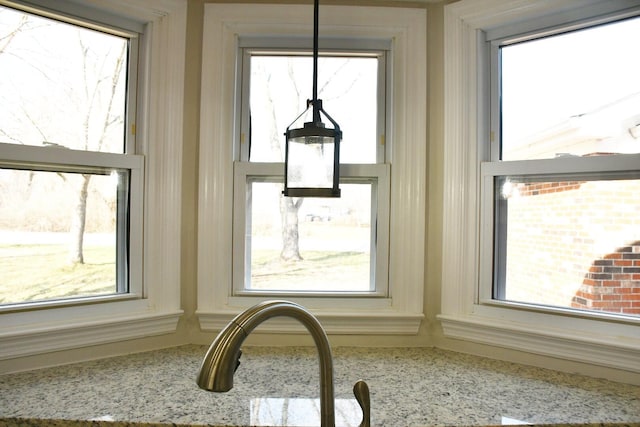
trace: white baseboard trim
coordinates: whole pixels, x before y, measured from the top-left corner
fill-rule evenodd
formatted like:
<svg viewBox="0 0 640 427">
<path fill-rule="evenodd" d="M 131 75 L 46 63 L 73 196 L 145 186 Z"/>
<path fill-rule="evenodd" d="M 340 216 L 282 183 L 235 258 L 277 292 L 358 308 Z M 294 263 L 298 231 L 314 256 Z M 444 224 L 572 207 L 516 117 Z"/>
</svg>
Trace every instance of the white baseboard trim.
<svg viewBox="0 0 640 427">
<path fill-rule="evenodd" d="M 567 334 L 560 335 L 542 328 L 535 330 L 510 326 L 504 322 L 500 323 L 488 319 L 464 318 L 452 316 L 441 315 L 437 317 L 442 324 L 444 335 L 447 337 L 528 352 L 535 354 L 542 355 L 640 373 L 639 355 L 640 349 L 630 343 L 614 343 L 613 339 L 606 342 L 598 342 Z"/>
<path fill-rule="evenodd" d="M 44 327 L 37 329 L 12 333 L 0 334 L 0 360 L 33 355 L 119 341 L 158 335 L 175 332 L 179 320 L 183 313 L 182 311 L 171 311 L 173 312 L 146 314 L 134 317 L 104 320 L 99 322 L 51 327 Z"/>
<path fill-rule="evenodd" d="M 317 313 L 316 315 L 327 334 L 348 335 L 370 335 L 374 334 L 385 335 L 414 335 L 418 333 L 419 326 L 424 318 L 424 314 L 370 313 L 361 313 L 347 315 L 343 313 Z M 220 331 L 239 313 L 228 311 L 219 311 L 217 312 L 196 312 L 202 331 Z M 305 333 L 305 327 L 293 319 L 283 318 L 273 318 L 256 329 L 255 333 Z"/>
</svg>

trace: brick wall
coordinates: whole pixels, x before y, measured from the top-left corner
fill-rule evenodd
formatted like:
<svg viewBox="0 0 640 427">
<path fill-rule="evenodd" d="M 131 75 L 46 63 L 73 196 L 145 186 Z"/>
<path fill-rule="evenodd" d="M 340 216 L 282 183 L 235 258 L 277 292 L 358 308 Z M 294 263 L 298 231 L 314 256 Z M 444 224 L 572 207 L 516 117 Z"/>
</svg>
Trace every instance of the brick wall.
<svg viewBox="0 0 640 427">
<path fill-rule="evenodd" d="M 517 187 L 520 196 L 532 196 L 555 193 L 572 190 L 578 190 L 585 181 L 564 181 L 562 182 L 534 183 L 519 184 Z"/>
<path fill-rule="evenodd" d="M 575 308 L 630 314 L 640 314 L 640 241 L 637 241 L 628 246 L 622 247 L 600 259 L 594 261 L 581 286 L 572 300 L 571 306 Z"/>
</svg>

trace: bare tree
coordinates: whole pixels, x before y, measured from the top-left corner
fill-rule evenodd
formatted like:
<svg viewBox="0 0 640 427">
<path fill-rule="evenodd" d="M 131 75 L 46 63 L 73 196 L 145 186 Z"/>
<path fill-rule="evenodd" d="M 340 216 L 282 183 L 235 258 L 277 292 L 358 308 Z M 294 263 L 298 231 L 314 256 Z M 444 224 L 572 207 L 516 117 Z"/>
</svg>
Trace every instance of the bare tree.
<svg viewBox="0 0 640 427">
<path fill-rule="evenodd" d="M 281 228 L 282 246 L 280 258 L 285 261 L 299 261 L 303 259 L 299 249 L 299 212 L 305 198 L 285 197 L 280 195 L 279 206 L 281 218 Z M 262 70 L 266 75 L 267 103 L 271 117 L 270 136 L 271 151 L 279 154 L 281 161 L 284 161 L 283 138 L 281 130 L 277 129 L 278 119 L 273 96 L 279 96 L 279 89 L 272 84 L 270 73 L 266 69 Z M 298 104 L 299 111 L 306 107 L 307 100 L 302 96 L 298 83 L 299 79 L 295 74 L 293 63 L 290 59 L 287 70 L 291 87 L 295 94 L 293 98 Z M 342 69 L 347 66 L 348 61 L 344 61 L 324 82 L 320 89 L 320 93 L 334 80 Z M 358 79 L 354 78 L 346 87 L 345 92 L 351 89 Z"/>
<path fill-rule="evenodd" d="M 0 35 L 0 55 L 7 53 L 7 49 L 18 34 L 28 27 L 29 21 L 27 15 L 24 15 L 20 20 L 14 29 L 10 31 L 5 35 Z M 20 141 L 15 138 L 11 135 L 7 134 L 4 129 L 0 128 L 0 135 L 15 143 L 20 143 Z"/>
<path fill-rule="evenodd" d="M 29 22 L 27 15 L 23 15 L 15 28 L 9 32 L 5 35 L 0 35 L 0 54 L 3 54 L 14 39 L 17 35 L 27 27 Z"/>
<path fill-rule="evenodd" d="M 89 47 L 83 42 L 82 37 L 78 37 L 83 61 L 84 92 L 89 101 L 88 106 L 84 115 L 83 128 L 84 150 L 92 148 L 96 151 L 100 151 L 105 141 L 110 126 L 123 118 L 116 116 L 112 116 L 114 101 L 118 84 L 125 61 L 125 48 L 124 43 L 114 66 L 113 70 L 105 73 L 112 78 L 101 79 L 96 82 L 89 78 Z M 70 264 L 80 264 L 84 263 L 83 247 L 86 221 L 88 189 L 91 178 L 91 174 L 81 174 L 77 189 L 76 203 L 73 209 L 70 231 L 71 236 L 68 260 Z M 95 146 L 91 148 L 90 124 L 94 114 L 94 108 L 99 99 L 100 86 L 103 81 L 109 83 L 107 108 L 102 119 L 102 126 Z"/>
<path fill-rule="evenodd" d="M 300 253 L 299 246 L 299 211 L 305 199 L 301 198 L 285 197 L 280 194 L 279 204 L 281 223 L 281 228 L 282 246 L 280 254 L 280 258 L 285 261 L 299 261 L 303 259 Z M 269 129 L 270 134 L 269 139 L 272 152 L 277 153 L 281 161 L 284 161 L 283 146 L 283 137 L 277 126 L 278 120 L 273 94 L 278 89 L 273 87 L 271 74 L 268 71 L 264 70 L 266 82 L 266 90 L 269 112 L 271 117 Z M 297 80 L 294 75 L 293 66 L 289 61 L 288 68 L 288 72 L 293 89 L 297 95 L 295 99 L 300 99 L 300 92 L 297 85 Z"/>
</svg>

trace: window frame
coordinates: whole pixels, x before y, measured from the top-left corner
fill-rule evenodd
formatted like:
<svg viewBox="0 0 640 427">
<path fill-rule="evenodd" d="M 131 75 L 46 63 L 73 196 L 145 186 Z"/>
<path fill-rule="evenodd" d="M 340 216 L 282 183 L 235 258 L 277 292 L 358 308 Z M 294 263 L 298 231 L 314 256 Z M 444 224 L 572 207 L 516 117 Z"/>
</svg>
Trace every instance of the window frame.
<svg viewBox="0 0 640 427">
<path fill-rule="evenodd" d="M 445 196 L 443 211 L 443 244 L 442 309 L 439 317 L 445 337 L 515 349 L 532 353 L 638 372 L 637 353 L 640 348 L 640 320 L 607 315 L 587 315 L 560 309 L 550 309 L 491 300 L 493 263 L 493 174 L 503 174 L 487 162 L 496 151 L 495 119 L 491 117 L 491 99 L 497 96 L 492 90 L 491 56 L 485 40 L 499 38 L 513 33 L 530 34 L 537 31 L 555 31 L 565 25 L 582 25 L 597 15 L 609 20 L 613 14 L 622 17 L 635 13 L 630 8 L 638 5 L 625 1 L 569 1 L 561 5 L 535 0 L 522 9 L 517 1 L 496 2 L 463 0 L 445 7 L 445 114 L 444 169 Z M 586 166 L 603 167 L 600 158 L 569 159 L 565 164 L 584 172 Z M 503 162 L 497 168 L 515 168 L 520 174 L 529 161 Z M 552 160 L 539 160 L 537 173 L 547 167 L 552 174 L 560 164 Z M 631 155 L 620 161 L 637 165 L 638 155 Z"/>
<path fill-rule="evenodd" d="M 386 298 L 388 294 L 388 269 L 389 189 L 389 164 L 340 164 L 341 183 L 360 182 L 372 184 L 371 199 L 372 207 L 371 211 L 372 222 L 370 234 L 370 278 L 377 281 L 370 291 L 357 292 L 353 291 L 343 292 L 319 291 L 300 292 L 280 290 L 266 291 L 247 289 L 245 285 L 249 274 L 246 264 L 250 261 L 246 255 L 238 255 L 247 253 L 246 241 L 247 217 L 251 214 L 247 208 L 248 180 L 253 179 L 260 180 L 265 178 L 269 182 L 283 182 L 283 163 L 262 163 L 234 162 L 234 211 L 233 238 L 234 242 L 233 261 L 233 283 L 232 298 L 252 296 L 263 298 L 286 297 L 337 297 Z M 377 262 L 376 258 L 381 258 L 382 262 Z"/>
<path fill-rule="evenodd" d="M 250 135 L 250 113 L 251 59 L 252 55 L 304 55 L 310 57 L 312 40 L 299 37 L 290 38 L 282 37 L 240 37 L 238 41 L 236 99 L 240 100 L 239 126 L 234 137 L 237 159 L 234 164 L 233 273 L 233 296 L 286 297 L 308 297 L 312 296 L 333 297 L 355 296 L 362 297 L 388 297 L 388 289 L 389 171 L 389 165 L 385 161 L 388 145 L 377 140 L 385 135 L 388 116 L 387 76 L 390 72 L 387 58 L 391 55 L 391 40 L 361 40 L 344 38 L 324 40 L 320 48 L 319 56 L 337 56 L 372 57 L 378 59 L 376 93 L 377 103 L 375 144 L 376 164 L 340 164 L 340 181 L 345 183 L 358 181 L 371 183 L 373 187 L 371 200 L 370 263 L 370 291 L 340 293 L 327 291 L 307 292 L 297 292 L 280 290 L 264 291 L 247 289 L 246 284 L 250 277 L 250 257 L 245 236 L 249 219 L 248 202 L 248 179 L 258 179 L 283 180 L 284 163 L 263 163 L 250 161 L 249 144 L 245 143 L 246 135 Z"/>
<path fill-rule="evenodd" d="M 389 67 L 392 77 L 392 87 L 388 88 L 391 120 L 385 137 L 388 149 L 390 200 L 389 284 L 390 294 L 388 298 L 330 297 L 288 298 L 303 304 L 318 316 L 329 333 L 416 334 L 423 318 L 424 264 L 424 237 L 426 194 L 426 66 L 426 9 L 343 6 L 325 6 L 320 17 L 320 34 L 331 34 L 332 38 L 348 38 L 365 42 L 383 39 L 392 42 L 392 58 Z M 234 161 L 238 158 L 233 143 L 238 127 L 239 104 L 235 99 L 237 56 L 239 40 L 252 37 L 276 38 L 309 37 L 313 30 L 312 9 L 309 5 L 254 5 L 250 9 L 231 4 L 205 4 L 202 76 L 201 126 L 198 244 L 198 307 L 196 312 L 202 331 L 219 330 L 239 312 L 265 297 L 232 296 L 232 254 L 228 248 L 235 250 L 232 229 L 233 219 Z M 286 319 L 277 319 L 260 329 L 265 332 L 284 332 L 301 331 L 300 326 Z"/>
<path fill-rule="evenodd" d="M 180 307 L 180 264 L 180 220 L 182 135 L 184 68 L 173 59 L 184 56 L 184 43 L 186 32 L 186 0 L 173 0 L 163 3 L 162 7 L 140 4 L 133 9 L 119 0 L 102 1 L 99 10 L 89 2 L 73 3 L 61 0 L 54 5 L 46 0 L 0 0 L 2 5 L 63 18 L 73 23 L 82 23 L 92 28 L 120 28 L 124 34 L 139 33 L 138 60 L 133 69 L 138 83 L 130 87 L 127 115 L 133 126 L 126 131 L 135 135 L 124 154 L 77 152 L 68 150 L 52 151 L 44 159 L 36 147 L 17 147 L 2 155 L 23 163 L 26 156 L 43 164 L 54 162 L 72 167 L 80 165 L 115 165 L 132 170 L 130 223 L 135 232 L 129 250 L 136 254 L 130 263 L 134 294 L 88 301 L 83 303 L 33 307 L 25 310 L 11 310 L 0 313 L 0 371 L 16 370 L 15 358 L 175 332 L 182 311 Z M 135 99 L 136 108 L 131 107 Z"/>
</svg>

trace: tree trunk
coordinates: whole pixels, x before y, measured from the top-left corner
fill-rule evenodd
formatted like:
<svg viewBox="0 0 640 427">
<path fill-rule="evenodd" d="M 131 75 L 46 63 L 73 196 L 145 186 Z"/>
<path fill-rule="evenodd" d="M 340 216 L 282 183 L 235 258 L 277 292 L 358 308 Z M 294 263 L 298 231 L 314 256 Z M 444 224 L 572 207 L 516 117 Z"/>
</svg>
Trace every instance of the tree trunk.
<svg viewBox="0 0 640 427">
<path fill-rule="evenodd" d="M 298 216 L 299 209 L 304 199 L 280 196 L 280 201 L 281 224 L 282 232 L 282 250 L 280 256 L 283 261 L 298 261 L 302 260 L 299 250 Z"/>
<path fill-rule="evenodd" d="M 89 174 L 79 175 L 81 181 L 78 189 L 76 203 L 74 207 L 70 231 L 71 241 L 69 249 L 69 263 L 73 265 L 78 264 L 84 264 L 83 250 L 83 246 L 86 218 L 86 208 L 88 193 L 88 188 L 91 177 Z"/>
</svg>

